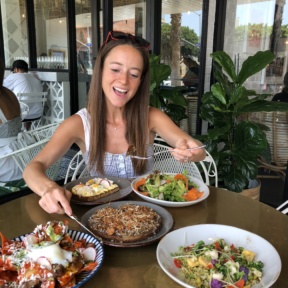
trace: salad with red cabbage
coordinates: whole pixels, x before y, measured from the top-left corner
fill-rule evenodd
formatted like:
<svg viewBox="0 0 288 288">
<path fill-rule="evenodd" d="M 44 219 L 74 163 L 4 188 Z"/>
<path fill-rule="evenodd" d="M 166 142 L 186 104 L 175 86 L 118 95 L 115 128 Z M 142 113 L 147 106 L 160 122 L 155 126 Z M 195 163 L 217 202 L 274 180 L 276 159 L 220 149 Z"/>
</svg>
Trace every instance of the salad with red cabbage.
<svg viewBox="0 0 288 288">
<path fill-rule="evenodd" d="M 189 246 L 183 247 L 181 246 L 177 252 L 170 255 L 174 258 L 174 263 L 178 269 L 179 268 L 184 275 L 188 283 L 195 287 L 204 288 L 249 288 L 261 281 L 264 264 L 260 261 L 255 261 L 255 253 L 246 249 L 227 244 L 222 238 L 210 244 L 205 244 L 202 240 Z"/>
</svg>

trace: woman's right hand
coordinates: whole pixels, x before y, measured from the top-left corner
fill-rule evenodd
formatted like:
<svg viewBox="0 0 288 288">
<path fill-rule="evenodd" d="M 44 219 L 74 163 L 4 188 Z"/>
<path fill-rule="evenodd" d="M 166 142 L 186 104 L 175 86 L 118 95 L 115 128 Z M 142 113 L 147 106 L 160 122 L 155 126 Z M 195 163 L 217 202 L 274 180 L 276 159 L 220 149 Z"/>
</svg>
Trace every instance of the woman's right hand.
<svg viewBox="0 0 288 288">
<path fill-rule="evenodd" d="M 47 212 L 51 214 L 54 213 L 71 215 L 72 213 L 72 209 L 69 203 L 72 195 L 71 192 L 57 185 L 49 188 L 43 193 L 40 200 L 39 201 L 39 205 Z"/>
</svg>

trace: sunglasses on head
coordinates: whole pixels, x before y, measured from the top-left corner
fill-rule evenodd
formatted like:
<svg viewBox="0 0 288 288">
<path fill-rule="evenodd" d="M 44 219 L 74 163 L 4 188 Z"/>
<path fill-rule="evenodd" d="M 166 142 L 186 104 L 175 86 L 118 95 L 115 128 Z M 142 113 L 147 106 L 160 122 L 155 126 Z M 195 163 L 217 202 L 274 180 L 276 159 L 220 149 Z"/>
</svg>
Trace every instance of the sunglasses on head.
<svg viewBox="0 0 288 288">
<path fill-rule="evenodd" d="M 133 34 L 121 32 L 115 31 L 110 31 L 107 36 L 105 43 L 105 46 L 109 41 L 113 40 L 115 41 L 123 39 L 126 40 L 131 40 L 131 41 L 140 45 L 145 48 L 149 49 L 150 45 L 150 43 L 146 40 L 141 37 L 132 35 Z"/>
</svg>

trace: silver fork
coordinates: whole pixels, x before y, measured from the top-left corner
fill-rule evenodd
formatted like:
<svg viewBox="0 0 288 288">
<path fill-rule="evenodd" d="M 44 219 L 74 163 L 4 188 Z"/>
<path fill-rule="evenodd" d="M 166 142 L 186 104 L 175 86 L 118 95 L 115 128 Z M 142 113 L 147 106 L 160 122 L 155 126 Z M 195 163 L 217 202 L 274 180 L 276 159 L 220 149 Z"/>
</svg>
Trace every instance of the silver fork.
<svg viewBox="0 0 288 288">
<path fill-rule="evenodd" d="M 147 157 L 143 157 L 135 155 L 129 155 L 128 157 L 134 158 L 137 159 L 143 159 L 143 160 L 152 158 L 162 153 L 172 152 L 175 150 L 173 149 L 171 150 L 165 150 L 157 152 L 152 155 Z M 187 148 L 186 150 L 191 150 L 189 151 L 199 149 L 206 147 L 206 145 L 201 145 L 203 146 L 199 146 L 191 148 Z"/>
<path fill-rule="evenodd" d="M 102 238 L 96 235 L 91 231 L 84 225 L 83 225 L 77 217 L 77 216 L 73 214 L 71 215 L 65 214 L 67 215 L 72 219 L 75 221 L 82 227 L 86 230 L 93 236 L 97 239 L 98 239 L 101 244 L 102 245 L 103 245 L 103 241 Z"/>
</svg>

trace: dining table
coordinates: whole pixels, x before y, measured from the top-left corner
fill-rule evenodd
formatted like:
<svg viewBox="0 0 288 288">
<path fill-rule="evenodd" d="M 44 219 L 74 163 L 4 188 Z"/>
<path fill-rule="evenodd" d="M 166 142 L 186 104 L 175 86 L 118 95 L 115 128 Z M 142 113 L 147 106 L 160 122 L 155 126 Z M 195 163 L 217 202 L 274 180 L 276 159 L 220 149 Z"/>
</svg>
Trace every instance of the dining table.
<svg viewBox="0 0 288 288">
<path fill-rule="evenodd" d="M 282 269 L 279 277 L 272 287 L 288 288 L 288 216 L 265 204 L 240 194 L 219 188 L 209 186 L 210 194 L 206 199 L 194 205 L 183 207 L 163 207 L 172 215 L 174 222 L 170 231 L 183 227 L 200 224 L 222 224 L 237 227 L 257 234 L 272 244 L 279 254 L 282 262 Z M 105 287 L 118 288 L 154 288 L 176 288 L 181 286 L 164 273 L 157 261 L 156 251 L 160 238 L 158 241 L 137 247 L 116 247 L 104 245 L 104 260 L 100 268 L 95 275 L 80 287 L 86 288 Z M 32 232 L 37 225 L 52 220 L 68 220 L 69 229 L 84 231 L 82 227 L 66 215 L 54 214 L 47 214 L 39 205 L 39 196 L 32 193 L 0 205 L 0 231 L 9 239 Z M 80 219 L 84 214 L 95 206 L 71 204 L 74 214 Z M 135 194 L 131 188 L 131 193 L 120 201 L 144 201 Z"/>
</svg>

